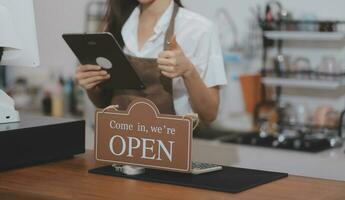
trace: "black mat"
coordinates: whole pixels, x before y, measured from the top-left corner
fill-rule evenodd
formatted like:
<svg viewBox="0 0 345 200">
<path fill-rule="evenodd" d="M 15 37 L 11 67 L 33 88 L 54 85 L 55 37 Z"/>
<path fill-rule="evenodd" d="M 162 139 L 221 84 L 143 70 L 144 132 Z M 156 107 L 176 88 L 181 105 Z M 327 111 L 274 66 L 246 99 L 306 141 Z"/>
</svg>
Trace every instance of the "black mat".
<svg viewBox="0 0 345 200">
<path fill-rule="evenodd" d="M 236 193 L 244 191 L 254 187 L 274 181 L 289 176 L 285 173 L 280 173 L 264 171 L 246 169 L 230 167 L 223 167 L 222 171 L 215 172 L 198 175 L 187 174 L 163 171 L 150 169 L 146 169 L 145 174 L 134 176 L 129 176 L 116 172 L 115 171 L 112 166 L 105 166 L 88 171 L 91 173 L 113 176 L 145 181 L 169 184 L 190 187 L 212 190 L 232 193 Z"/>
</svg>

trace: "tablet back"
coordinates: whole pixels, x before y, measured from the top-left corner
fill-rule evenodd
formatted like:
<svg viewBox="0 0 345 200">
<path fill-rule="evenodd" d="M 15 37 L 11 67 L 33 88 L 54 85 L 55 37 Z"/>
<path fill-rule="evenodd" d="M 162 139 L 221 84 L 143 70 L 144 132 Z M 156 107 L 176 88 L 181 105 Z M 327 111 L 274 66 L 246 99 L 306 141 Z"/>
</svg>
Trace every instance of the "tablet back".
<svg viewBox="0 0 345 200">
<path fill-rule="evenodd" d="M 97 33 L 93 34 L 65 34 L 62 36 L 77 57 L 80 63 L 84 65 L 89 64 L 102 66 L 101 67 L 105 70 L 111 75 L 111 79 L 103 83 L 103 86 L 108 89 L 144 89 L 145 87 L 143 83 L 128 60 L 122 49 L 114 37 L 111 33 Z"/>
</svg>

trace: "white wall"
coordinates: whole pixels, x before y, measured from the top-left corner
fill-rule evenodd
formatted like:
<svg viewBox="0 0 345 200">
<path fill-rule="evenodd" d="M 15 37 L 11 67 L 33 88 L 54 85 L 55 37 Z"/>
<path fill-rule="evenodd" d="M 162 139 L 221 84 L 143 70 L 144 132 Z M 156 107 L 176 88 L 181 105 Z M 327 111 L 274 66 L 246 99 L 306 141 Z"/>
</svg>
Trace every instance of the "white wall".
<svg viewBox="0 0 345 200">
<path fill-rule="evenodd" d="M 74 56 L 61 38 L 62 33 L 76 32 L 80 32 L 84 31 L 84 24 L 86 4 L 92 0 L 58 0 L 34 0 L 38 32 L 41 63 L 40 69 L 32 69 L 14 68 L 15 71 L 9 75 L 23 75 L 30 76 L 31 82 L 39 82 L 39 76 L 43 76 L 51 70 L 60 72 L 63 76 L 71 76 L 74 70 L 73 67 L 77 63 Z M 190 0 L 182 0 L 186 7 L 196 11 L 214 20 L 215 14 L 219 8 L 225 8 L 230 14 L 234 21 L 240 35 L 243 36 L 248 32 L 248 21 L 252 16 L 250 8 L 260 4 L 263 10 L 266 1 L 260 0 L 214 0 L 210 1 Z M 318 17 L 328 19 L 345 19 L 345 12 L 342 11 L 345 6 L 345 1 L 341 0 L 280 0 L 288 10 L 292 10 L 296 17 L 299 17 L 306 13 L 317 13 Z"/>
<path fill-rule="evenodd" d="M 266 2 L 270 2 L 267 0 L 201 0 L 182 0 L 186 7 L 190 9 L 194 10 L 212 19 L 213 19 L 216 13 L 219 8 L 225 8 L 230 14 L 234 20 L 236 25 L 238 28 L 240 33 L 245 33 L 247 26 L 246 22 L 252 15 L 249 8 L 254 8 L 259 4 L 264 12 Z M 295 18 L 301 18 L 305 14 L 315 13 L 321 19 L 341 19 L 345 20 L 345 11 L 344 13 L 345 1 L 343 0 L 280 0 L 284 8 L 288 10 L 293 11 Z"/>
<path fill-rule="evenodd" d="M 223 8 L 227 10 L 239 32 L 240 39 L 238 40 L 243 41 L 248 33 L 248 21 L 254 17 L 250 9 L 260 5 L 262 13 L 264 12 L 265 6 L 268 0 L 214 0 L 210 1 L 190 0 L 182 0 L 187 8 L 194 10 L 214 20 L 219 8 Z M 344 13 L 345 4 L 345 0 L 280 0 L 285 10 L 292 11 L 294 18 L 300 19 L 307 15 L 316 15 L 318 20 L 345 20 L 345 11 Z M 296 102 L 310 106 L 311 106 L 311 110 L 320 105 L 333 105 L 334 107 L 343 109 L 345 104 L 344 88 L 339 88 L 341 89 L 335 92 L 331 91 L 315 90 L 289 90 L 285 100 Z M 331 44 L 323 42 L 319 42 L 315 41 L 314 44 L 305 45 L 305 43 L 300 43 L 297 49 L 295 43 L 282 51 L 293 56 L 305 56 L 311 59 L 312 66 L 318 66 L 323 55 L 332 55 L 338 58 L 345 65 L 345 42 Z M 261 62 L 255 61 L 255 63 L 251 63 L 251 67 L 261 66 Z M 273 51 L 271 51 L 271 57 L 277 54 Z M 231 33 L 229 33 L 229 37 L 232 37 Z M 313 46 L 318 48 L 308 48 Z"/>
<path fill-rule="evenodd" d="M 49 79 L 49 73 L 54 72 L 60 74 L 65 77 L 69 77 L 73 75 L 77 62 L 74 55 L 62 39 L 62 33 L 80 33 L 84 31 L 84 25 L 86 8 L 87 4 L 90 0 L 34 0 L 34 4 L 36 15 L 36 19 L 40 56 L 41 63 L 40 67 L 35 69 L 19 68 L 10 68 L 9 75 L 10 81 L 15 76 L 27 76 L 31 84 L 38 84 Z"/>
<path fill-rule="evenodd" d="M 49 74 L 52 72 L 59 73 L 66 77 L 73 76 L 74 68 L 77 64 L 76 58 L 61 38 L 62 33 L 79 32 L 84 32 L 85 11 L 87 3 L 92 0 L 34 0 L 35 5 L 41 62 L 41 66 L 36 69 L 12 68 L 9 73 L 9 78 L 13 80 L 15 76 L 27 76 L 30 82 L 38 85 L 45 81 L 50 80 Z M 250 8 L 254 8 L 258 3 L 264 11 L 264 6 L 267 1 L 263 0 L 186 0 L 182 0 L 186 7 L 202 14 L 213 20 L 216 13 L 219 8 L 223 8 L 227 10 L 233 19 L 239 33 L 241 42 L 248 31 L 248 21 L 253 18 Z M 288 10 L 293 11 L 295 17 L 299 18 L 306 14 L 316 13 L 319 19 L 336 19 L 345 20 L 345 13 L 343 10 L 345 7 L 345 0 L 281 0 L 284 7 Z M 258 61 L 249 67 L 257 67 L 262 64 Z M 229 32 L 229 37 L 232 35 Z"/>
</svg>

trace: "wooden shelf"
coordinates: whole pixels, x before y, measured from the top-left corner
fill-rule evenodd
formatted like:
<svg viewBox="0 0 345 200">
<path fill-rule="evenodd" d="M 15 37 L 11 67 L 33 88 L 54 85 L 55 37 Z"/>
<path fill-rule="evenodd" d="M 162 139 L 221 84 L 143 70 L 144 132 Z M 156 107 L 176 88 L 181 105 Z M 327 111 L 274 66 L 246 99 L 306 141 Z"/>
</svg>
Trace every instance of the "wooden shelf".
<svg viewBox="0 0 345 200">
<path fill-rule="evenodd" d="M 295 79 L 281 78 L 267 77 L 262 79 L 262 81 L 265 85 L 272 86 L 278 86 L 294 88 L 301 88 L 320 89 L 330 89 L 334 90 L 340 88 L 340 87 L 345 86 L 345 81 L 337 81 L 317 80 L 309 80 Z"/>
<path fill-rule="evenodd" d="M 267 38 L 275 40 L 314 40 L 331 41 L 344 40 L 345 38 L 345 32 L 315 32 L 309 31 L 311 32 L 303 31 L 265 31 L 264 34 Z"/>
</svg>

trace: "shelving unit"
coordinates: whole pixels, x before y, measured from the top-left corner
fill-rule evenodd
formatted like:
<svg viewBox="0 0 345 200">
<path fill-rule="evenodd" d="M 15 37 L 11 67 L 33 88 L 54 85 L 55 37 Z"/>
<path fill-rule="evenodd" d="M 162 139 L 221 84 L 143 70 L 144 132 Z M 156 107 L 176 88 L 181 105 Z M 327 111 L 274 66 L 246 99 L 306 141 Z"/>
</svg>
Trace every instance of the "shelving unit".
<svg viewBox="0 0 345 200">
<path fill-rule="evenodd" d="M 262 82 L 267 86 L 273 86 L 275 87 L 279 86 L 289 88 L 303 88 L 314 89 L 333 90 L 338 89 L 341 87 L 345 87 L 345 80 L 341 81 L 337 81 L 319 80 L 298 79 L 287 78 L 271 77 L 270 77 L 266 77 L 262 79 Z"/>
<path fill-rule="evenodd" d="M 267 39 L 278 40 L 298 40 L 303 41 L 307 40 L 314 41 L 320 40 L 318 41 L 331 41 L 344 40 L 345 38 L 345 32 L 322 32 L 302 31 L 266 31 L 265 30 L 264 35 Z"/>
<path fill-rule="evenodd" d="M 262 77 L 263 75 L 262 83 L 267 86 L 273 86 L 277 87 L 278 92 L 277 96 L 279 101 L 281 91 L 283 87 L 305 88 L 318 89 L 338 89 L 343 86 L 345 86 L 345 75 L 340 76 L 341 80 L 339 80 L 339 76 L 334 76 L 337 77 L 334 81 L 330 80 L 318 79 L 309 79 L 289 78 L 285 76 L 277 75 L 272 76 L 268 76 L 268 73 L 273 74 L 267 70 L 267 59 L 268 49 L 276 44 L 277 51 L 278 49 L 278 54 L 282 54 L 283 45 L 285 41 L 291 41 L 291 40 L 303 42 L 304 41 L 327 41 L 331 42 L 338 41 L 345 41 L 345 32 L 339 31 L 320 32 L 318 31 L 307 31 L 285 30 L 281 28 L 289 25 L 293 25 L 298 27 L 298 24 L 308 25 L 312 25 L 314 26 L 320 23 L 330 23 L 336 26 L 339 24 L 345 24 L 345 21 L 304 21 L 296 20 L 294 21 L 276 21 L 270 22 L 274 29 L 268 27 L 269 22 L 263 21 L 260 22 L 263 33 L 263 41 L 264 47 L 263 60 Z"/>
<path fill-rule="evenodd" d="M 286 137 L 280 133 L 286 130 L 294 130 L 296 134 L 297 138 L 290 141 L 278 142 L 279 144 L 284 146 L 286 142 L 291 144 L 308 142 L 309 133 L 313 133 L 310 124 L 303 124 L 297 127 L 298 131 L 293 129 L 293 127 L 286 126 L 283 121 L 283 114 L 281 106 L 280 108 L 281 95 L 284 88 L 305 89 L 330 90 L 337 90 L 345 88 L 345 74 L 323 74 L 319 72 L 297 72 L 291 73 L 278 69 L 268 70 L 267 66 L 268 54 L 272 48 L 276 48 L 278 54 L 282 54 L 284 42 L 289 41 L 296 41 L 299 43 L 314 41 L 331 42 L 341 42 L 345 41 L 345 32 L 333 31 L 328 32 L 306 31 L 288 31 L 279 29 L 284 25 L 282 21 L 274 21 L 274 28 L 268 28 L 266 23 L 260 23 L 263 30 L 263 44 L 264 48 L 262 60 L 263 66 L 261 71 L 262 77 L 262 101 L 257 104 L 254 115 L 256 123 L 262 123 L 262 119 L 259 118 L 260 108 L 267 106 L 272 106 L 276 108 L 278 115 L 278 121 L 277 121 L 279 136 L 255 136 L 254 141 L 268 142 L 267 145 L 270 146 L 273 141 L 277 143 L 275 137 L 282 138 Z M 337 126 L 332 128 L 320 128 L 318 133 L 324 134 L 323 138 L 313 138 L 313 142 L 315 145 L 320 143 L 325 149 L 338 146 L 343 143 L 342 133 L 343 125 L 343 121 L 345 114 L 344 108 L 341 112 L 339 122 Z M 271 87 L 275 88 L 275 100 L 266 100 L 266 87 Z M 309 21 L 308 24 L 317 24 L 320 22 L 314 21 L 316 22 Z M 301 21 L 290 21 L 291 24 L 297 24 Z M 253 140 L 252 136 L 248 136 L 250 140 L 253 144 Z M 334 23 L 345 23 L 345 22 L 331 22 Z M 317 145 L 313 147 L 317 149 Z M 323 129 L 327 132 L 322 132 Z M 328 140 L 328 143 L 323 143 Z"/>
<path fill-rule="evenodd" d="M 345 86 L 345 75 L 343 79 L 339 81 L 339 76 L 337 80 L 312 79 L 308 79 L 288 78 L 276 76 L 272 77 L 267 75 L 268 72 L 266 68 L 267 58 L 267 52 L 269 47 L 264 45 L 263 65 L 262 74 L 264 78 L 262 79 L 262 83 L 267 86 L 272 86 L 279 87 L 277 96 L 280 98 L 281 87 L 285 87 L 317 89 L 338 89 L 343 86 Z M 304 41 L 340 41 L 345 41 L 345 32 L 323 32 L 301 31 L 267 31 L 263 30 L 263 36 L 264 44 L 269 43 L 266 41 L 275 41 L 277 46 L 278 52 L 281 55 L 282 51 L 284 41 L 294 40 L 303 42 Z"/>
<path fill-rule="evenodd" d="M 331 90 L 335 90 L 345 86 L 345 82 L 345 76 L 340 76 L 336 75 L 337 79 L 333 81 L 332 80 L 318 79 L 312 79 L 290 78 L 275 76 L 267 76 L 266 62 L 269 45 L 264 45 L 263 67 L 262 72 L 263 77 L 262 81 L 263 85 L 277 87 L 278 93 L 277 95 L 280 99 L 280 94 L 283 87 L 290 88 L 303 88 L 312 89 Z M 281 54 L 282 52 L 283 45 L 285 41 L 299 41 L 297 42 L 309 41 L 340 42 L 345 41 L 345 32 L 325 32 L 303 31 L 297 31 L 263 30 L 263 36 L 264 44 L 266 44 L 270 41 L 274 41 L 278 50 L 278 53 Z M 339 81 L 339 77 L 343 77 L 344 79 L 340 80 Z M 339 23 L 345 23 L 343 22 L 336 22 Z M 313 23 L 312 21 L 307 23 Z"/>
</svg>

